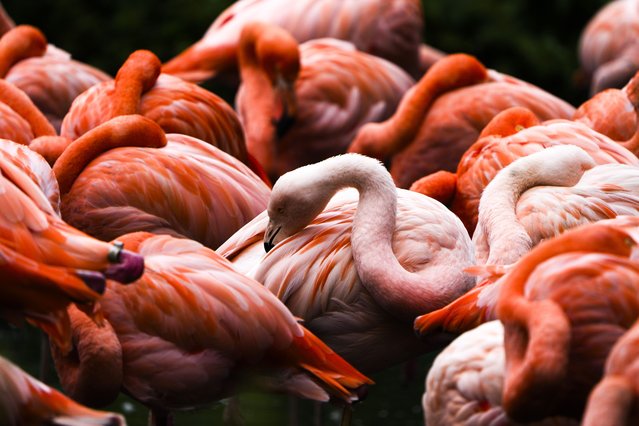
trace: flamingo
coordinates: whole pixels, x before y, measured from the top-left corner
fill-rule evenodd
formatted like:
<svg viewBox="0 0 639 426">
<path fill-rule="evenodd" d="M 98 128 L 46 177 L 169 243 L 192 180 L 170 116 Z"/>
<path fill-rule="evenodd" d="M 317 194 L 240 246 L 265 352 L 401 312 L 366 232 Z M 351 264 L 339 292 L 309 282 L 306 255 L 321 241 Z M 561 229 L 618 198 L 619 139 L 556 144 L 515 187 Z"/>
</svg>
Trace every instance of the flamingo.
<svg viewBox="0 0 639 426">
<path fill-rule="evenodd" d="M 351 44 L 333 39 L 313 40 L 300 45 L 289 33 L 278 27 L 257 22 L 245 25 L 240 38 L 238 55 L 242 82 L 236 97 L 236 106 L 246 132 L 248 151 L 254 155 L 273 181 L 289 170 L 345 152 L 357 129 L 367 122 L 382 120 L 390 116 L 399 102 L 402 94 L 414 84 L 413 79 L 401 69 L 388 61 L 355 50 Z"/>
<path fill-rule="evenodd" d="M 639 33 L 639 3 L 635 0 L 617 0 L 603 6 L 589 22 L 582 33 L 579 42 L 579 57 L 582 68 L 590 82 L 591 96 L 607 88 L 621 88 L 639 69 L 638 57 L 639 47 L 637 40 Z"/>
<path fill-rule="evenodd" d="M 637 115 L 634 108 L 632 100 L 637 96 L 634 94 L 639 78 L 639 74 L 636 73 L 623 88 L 619 89 L 613 88 L 602 90 L 578 107 L 573 117 L 573 120 L 582 122 L 597 131 L 609 137 L 614 140 L 627 140 L 631 138 L 637 128 Z"/>
<path fill-rule="evenodd" d="M 328 401 L 330 397 L 347 404 L 358 399 L 361 387 L 372 383 L 301 325 L 279 300 L 260 284 L 236 271 L 230 262 L 193 240 L 140 232 L 122 236 L 120 240 L 146 258 L 145 274 L 132 287 L 114 286 L 110 283 L 99 305 L 109 327 L 94 335 L 97 326 L 76 309 L 70 310 L 78 355 L 64 356 L 53 346 L 54 359 L 63 385 L 77 401 L 106 403 L 122 390 L 150 408 L 156 420 L 166 419 L 167 411 L 200 407 L 248 389 L 279 391 L 320 401 Z"/>
<path fill-rule="evenodd" d="M 86 64 L 74 60 L 65 52 L 47 45 L 47 41 L 45 37 L 37 28 L 26 25 L 21 25 L 10 30 L 0 38 L 0 77 L 13 84 L 26 93 L 33 102 L 55 128 L 57 133 L 60 129 L 61 121 L 68 111 L 74 99 L 81 93 L 93 85 L 103 81 L 111 80 L 110 76 L 103 72 Z"/>
<path fill-rule="evenodd" d="M 304 319 L 306 325 L 343 357 L 364 372 L 377 371 L 439 347 L 449 340 L 445 335 L 422 344 L 416 339 L 409 325 L 416 315 L 441 307 L 470 289 L 475 280 L 462 270 L 474 262 L 470 239 L 460 221 L 439 202 L 416 193 L 396 188 L 388 172 L 377 160 L 357 154 L 345 154 L 294 170 L 282 176 L 274 185 L 267 210 L 241 229 L 218 249 L 219 253 L 231 260 L 236 268 L 262 283 L 282 300 L 294 315 Z M 351 189 L 335 193 L 341 188 L 353 186 L 360 192 Z"/>
<path fill-rule="evenodd" d="M 455 173 L 443 172 L 426 176 L 414 183 L 413 189 L 428 195 L 438 192 L 437 197 L 448 202 L 451 209 L 462 221 L 472 236 L 476 228 L 479 201 L 485 187 L 501 169 L 517 159 L 556 145 L 576 145 L 585 150 L 598 165 L 613 163 L 639 165 L 636 155 L 639 132 L 625 142 L 616 142 L 592 129 L 584 123 L 558 119 L 541 123 L 529 109 L 514 107 L 500 113 L 485 127 L 477 141 L 464 154 Z M 442 180 L 447 185 L 441 185 Z"/>
<path fill-rule="evenodd" d="M 638 381 L 637 370 L 639 358 L 637 352 L 639 345 L 639 320 L 615 343 L 608 356 L 605 366 L 605 375 L 590 394 L 582 421 L 583 426 L 634 424 L 638 421 L 634 408 L 637 400 L 637 385 Z"/>
<path fill-rule="evenodd" d="M 588 154 L 576 146 L 565 145 L 552 147 L 516 160 L 498 173 L 485 189 L 480 204 L 479 223 L 473 238 L 476 258 L 479 264 L 496 265 L 510 265 L 542 241 L 579 225 L 622 215 L 639 215 L 639 167 L 620 164 L 608 164 L 596 166 Z M 501 285 L 500 277 L 509 269 L 489 269 L 485 282 L 480 280 L 480 285 L 444 308 L 416 319 L 415 327 L 422 336 L 443 329 L 450 332 L 463 332 L 485 321 L 495 318 L 495 308 Z"/>
<path fill-rule="evenodd" d="M 265 209 L 270 192 L 268 186 L 240 161 L 207 143 L 185 135 L 173 134 L 166 135 L 155 122 L 138 115 L 117 117 L 95 128 L 70 144 L 56 162 L 53 169 L 58 179 L 62 196 L 61 212 L 63 218 L 73 225 L 95 237 L 107 241 L 133 231 L 145 231 L 192 238 L 212 248 L 216 248 L 242 226 Z"/>
<path fill-rule="evenodd" d="M 502 404 L 507 414 L 517 421 L 531 421 L 553 415 L 562 415 L 579 419 L 583 412 L 588 395 L 603 375 L 606 358 L 616 341 L 629 329 L 639 316 L 639 300 L 638 296 L 639 268 L 636 263 L 636 245 L 639 238 L 637 217 L 621 217 L 611 221 L 604 221 L 579 227 L 540 244 L 521 260 L 504 278 L 497 306 L 497 316 L 504 325 L 504 344 L 506 356 L 506 367 Z"/>
<path fill-rule="evenodd" d="M 176 77 L 160 73 L 160 60 L 149 50 L 137 50 L 129 56 L 116 75 L 115 81 L 108 81 L 95 85 L 77 98 L 62 122 L 60 136 L 74 140 L 88 131 L 111 118 L 121 115 L 140 114 L 156 122 L 168 133 L 178 133 L 194 137 L 209 143 L 230 154 L 249 166 L 259 175 L 263 174 L 261 168 L 247 153 L 242 126 L 237 115 L 227 103 L 216 95 L 194 84 L 185 82 Z"/>
<path fill-rule="evenodd" d="M 98 411 L 87 408 L 75 402 L 56 390 L 37 380 L 3 357 L 0 357 L 0 388 L 2 392 L 0 399 L 0 423 L 7 426 L 46 424 L 80 424 L 90 426 L 125 426 L 126 422 L 122 416 L 118 414 Z"/>
<path fill-rule="evenodd" d="M 461 335 L 437 355 L 428 372 L 425 383 L 425 392 L 422 399 L 425 421 L 427 425 L 512 425 L 517 425 L 505 414 L 501 405 L 504 374 L 504 362 L 505 358 L 503 342 L 504 333 L 502 324 L 498 321 L 490 321 Z M 553 417 L 535 423 L 535 425 L 575 426 L 579 423 L 573 419 Z"/>
<path fill-rule="evenodd" d="M 455 54 L 443 58 L 433 65 L 421 79 L 413 90 L 407 92 L 393 116 L 384 122 L 367 124 L 360 129 L 348 150 L 384 160 L 390 159 L 391 174 L 399 187 L 407 188 L 418 179 L 426 175 L 441 170 L 452 171 L 456 169 L 463 154 L 477 138 L 484 126 L 499 112 L 514 106 L 522 106 L 530 109 L 539 119 L 570 118 L 574 112 L 574 107 L 537 87 L 517 79 L 488 70 L 475 57 L 465 54 Z"/>
<path fill-rule="evenodd" d="M 140 256 L 122 248 L 121 243 L 109 244 L 93 239 L 62 221 L 58 213 L 59 192 L 51 171 L 44 159 L 22 145 L 0 140 L 0 196 L 3 208 L 0 214 L 0 266 L 4 279 L 0 292 L 1 297 L 0 310 L 3 316 L 17 322 L 24 317 L 44 330 L 61 346 L 68 350 L 70 346 L 69 324 L 65 312 L 66 306 L 72 302 L 82 303 L 88 310 L 104 290 L 105 277 L 126 283 L 136 280 L 143 272 L 143 260 Z"/>
<path fill-rule="evenodd" d="M 415 77 L 435 58 L 439 57 L 439 52 L 421 44 L 423 24 L 421 3 L 416 0 L 300 0 L 293 3 L 283 0 L 241 0 L 228 7 L 215 21 L 200 40 L 163 65 L 163 72 L 176 75 L 189 81 L 200 82 L 208 79 L 223 71 L 231 70 L 237 66 L 238 49 L 241 32 L 249 22 L 258 21 L 277 26 L 289 32 L 300 43 L 315 39 L 329 37 L 350 42 L 359 50 L 379 56 L 396 63 Z"/>
</svg>

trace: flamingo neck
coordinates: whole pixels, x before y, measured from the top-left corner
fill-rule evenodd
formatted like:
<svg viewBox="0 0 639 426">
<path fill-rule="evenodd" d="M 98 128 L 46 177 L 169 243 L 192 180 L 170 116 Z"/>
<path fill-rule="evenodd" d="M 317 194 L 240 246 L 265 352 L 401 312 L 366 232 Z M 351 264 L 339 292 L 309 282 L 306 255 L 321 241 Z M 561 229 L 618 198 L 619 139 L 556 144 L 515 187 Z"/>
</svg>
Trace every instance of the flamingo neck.
<svg viewBox="0 0 639 426">
<path fill-rule="evenodd" d="M 363 156 L 348 156 L 332 157 L 323 171 L 324 181 L 317 185 L 333 193 L 343 187 L 355 187 L 359 192 L 359 201 L 353 223 L 351 242 L 354 263 L 362 284 L 380 305 L 396 317 L 412 322 L 416 316 L 440 308 L 460 295 L 460 284 L 456 278 L 443 272 L 446 266 L 430 265 L 428 270 L 418 274 L 407 271 L 398 261 L 393 251 L 392 242 L 396 227 L 397 189 L 388 171 L 376 160 Z"/>
<path fill-rule="evenodd" d="M 619 141 L 620 144 L 637 156 L 639 156 L 639 74 L 633 77 L 627 84 L 624 89 L 637 115 L 637 126 L 633 135 L 626 141 Z"/>
<path fill-rule="evenodd" d="M 272 172 L 271 166 L 274 162 L 274 143 L 278 138 L 277 127 L 283 120 L 293 119 L 296 112 L 295 82 L 299 74 L 300 66 L 300 55 L 297 41 L 283 29 L 262 23 L 253 23 L 246 26 L 241 34 L 238 55 L 242 85 L 242 104 L 241 113 L 246 132 L 247 146 L 250 153 L 263 165 L 267 172 Z"/>
<path fill-rule="evenodd" d="M 26 25 L 21 25 L 10 30 L 0 38 L 0 77 L 5 78 L 11 67 L 20 61 L 31 57 L 42 56 L 46 52 L 47 46 L 47 41 L 45 37 L 37 28 Z"/>
<path fill-rule="evenodd" d="M 270 173 L 275 160 L 274 142 L 276 138 L 276 132 L 271 113 L 276 103 L 274 90 L 267 77 L 258 68 L 250 66 L 243 66 L 241 71 L 242 85 L 241 89 L 246 109 L 240 108 L 240 115 L 245 131 L 247 150 L 265 170 L 267 174 Z"/>
<path fill-rule="evenodd" d="M 371 143 L 375 145 L 378 152 L 374 155 L 380 159 L 389 157 L 405 147 L 415 138 L 435 100 L 444 93 L 463 87 L 485 82 L 488 77 L 486 68 L 474 57 L 464 54 L 454 54 L 445 57 L 434 64 L 416 85 L 407 92 L 400 103 L 394 115 L 383 123 L 372 123 L 368 125 L 369 129 L 363 131 L 371 133 L 361 136 L 363 140 L 374 139 Z M 360 144 L 358 136 L 352 145 L 356 147 Z"/>
<path fill-rule="evenodd" d="M 27 95 L 21 90 L 12 84 L 4 80 L 0 79 L 0 101 L 8 106 L 29 123 L 34 137 L 45 136 L 55 136 L 56 132 L 54 128 L 43 113 L 39 110 Z"/>
<path fill-rule="evenodd" d="M 211 46 L 207 43 L 200 41 L 164 64 L 161 69 L 162 73 L 170 74 L 193 83 L 200 83 L 215 77 L 221 72 L 235 70 L 237 67 L 237 45 L 234 43 L 223 43 Z"/>
<path fill-rule="evenodd" d="M 113 117 L 124 115 L 135 114 L 139 112 L 139 106 L 142 95 L 154 86 L 160 74 L 161 67 L 161 63 L 157 57 L 151 52 L 146 50 L 139 50 L 132 53 L 117 73 L 115 80 L 115 89 L 113 101 Z"/>
<path fill-rule="evenodd" d="M 524 226 L 519 220 L 516 213 L 516 205 L 523 192 L 537 186 L 573 186 L 577 184 L 584 172 L 595 165 L 589 155 L 579 148 L 572 146 L 557 146 L 519 159 L 509 165 L 497 174 L 484 190 L 479 204 L 478 229 L 483 232 L 489 248 L 487 259 L 483 259 L 489 264 L 505 265 L 514 263 L 531 249 L 533 245 L 532 240 Z"/>
<path fill-rule="evenodd" d="M 68 193 L 76 179 L 89 163 L 103 153 L 111 149 L 122 147 L 150 147 L 159 148 L 165 146 L 167 142 L 164 132 L 154 121 L 138 115 L 130 115 L 117 117 L 93 129 L 71 143 L 58 158 L 53 168 L 54 173 L 58 179 L 61 195 Z"/>
<path fill-rule="evenodd" d="M 75 400 L 81 403 L 92 406 L 103 406 L 113 402 L 119 394 L 123 379 L 123 368 L 122 349 L 119 341 L 111 325 L 106 321 L 101 327 L 72 304 L 68 310 L 74 339 L 74 347 L 72 351 L 66 354 L 52 343 L 51 348 L 54 361 L 62 385 L 66 392 Z"/>
</svg>

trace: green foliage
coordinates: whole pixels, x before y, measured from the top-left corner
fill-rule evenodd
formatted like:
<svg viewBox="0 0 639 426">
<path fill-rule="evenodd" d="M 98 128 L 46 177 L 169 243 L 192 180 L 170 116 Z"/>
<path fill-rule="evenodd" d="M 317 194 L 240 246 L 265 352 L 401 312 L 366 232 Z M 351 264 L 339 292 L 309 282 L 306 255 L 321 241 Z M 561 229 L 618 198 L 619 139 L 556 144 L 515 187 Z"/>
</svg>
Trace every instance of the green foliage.
<svg viewBox="0 0 639 426">
<path fill-rule="evenodd" d="M 450 53 L 461 52 L 474 54 L 488 67 L 517 77 L 535 84 L 574 104 L 579 104 L 587 98 L 587 88 L 578 74 L 578 43 L 580 35 L 589 20 L 608 1 L 604 0 L 539 0 L 535 1 L 515 0 L 485 0 L 480 2 L 472 0 L 451 0 L 447 1 L 424 1 L 425 29 L 425 39 L 428 44 Z"/>
</svg>

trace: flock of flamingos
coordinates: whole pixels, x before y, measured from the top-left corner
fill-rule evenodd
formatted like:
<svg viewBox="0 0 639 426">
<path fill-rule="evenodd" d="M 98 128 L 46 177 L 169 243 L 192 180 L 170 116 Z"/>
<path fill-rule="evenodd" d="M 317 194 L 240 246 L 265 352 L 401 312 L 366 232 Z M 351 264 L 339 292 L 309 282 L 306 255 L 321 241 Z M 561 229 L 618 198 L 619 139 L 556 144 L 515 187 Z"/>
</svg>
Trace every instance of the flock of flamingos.
<svg viewBox="0 0 639 426">
<path fill-rule="evenodd" d="M 463 53 L 447 54 L 422 44 L 422 12 L 419 0 L 239 0 L 218 17 L 200 41 L 164 64 L 150 50 L 133 51 L 114 77 L 74 60 L 31 25 L 16 25 L 3 10 L 0 18 L 0 275 L 0 315 L 10 323 L 36 325 L 47 334 L 64 395 L 29 376 L 9 360 L 0 357 L 0 425 L 121 425 L 123 416 L 98 410 L 124 392 L 149 408 L 152 425 L 172 424 L 171 412 L 206 406 L 250 388 L 343 405 L 346 425 L 352 403 L 377 390 L 368 375 L 434 350 L 440 352 L 427 373 L 423 407 L 426 425 L 476 425 L 537 424 L 630 425 L 639 424 L 639 202 L 639 0 L 617 0 L 605 5 L 584 30 L 579 48 L 583 69 L 590 79 L 592 97 L 577 108 L 538 87 L 483 65 L 477 58 Z M 197 84 L 214 78 L 238 85 L 234 107 Z"/>
</svg>

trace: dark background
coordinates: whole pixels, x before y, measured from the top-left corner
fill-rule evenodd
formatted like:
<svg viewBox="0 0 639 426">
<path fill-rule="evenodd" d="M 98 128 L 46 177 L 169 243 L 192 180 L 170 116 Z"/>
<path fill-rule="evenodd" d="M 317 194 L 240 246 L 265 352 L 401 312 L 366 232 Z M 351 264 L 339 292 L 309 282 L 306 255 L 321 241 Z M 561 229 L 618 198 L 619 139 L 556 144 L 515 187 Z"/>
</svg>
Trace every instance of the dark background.
<svg viewBox="0 0 639 426">
<path fill-rule="evenodd" d="M 539 0 L 535 1 L 515 0 L 423 0 L 425 20 L 424 40 L 433 46 L 450 53 L 463 52 L 474 54 L 487 66 L 534 83 L 573 104 L 579 104 L 587 98 L 587 91 L 584 85 L 579 85 L 577 49 L 579 36 L 588 21 L 607 1 L 601 0 Z M 17 23 L 27 23 L 39 27 L 52 43 L 72 53 L 74 57 L 104 70 L 113 75 L 131 52 L 141 48 L 152 50 L 161 60 L 166 61 L 200 38 L 217 15 L 233 1 L 227 0 L 91 0 L 11 0 L 2 3 Z"/>
</svg>

